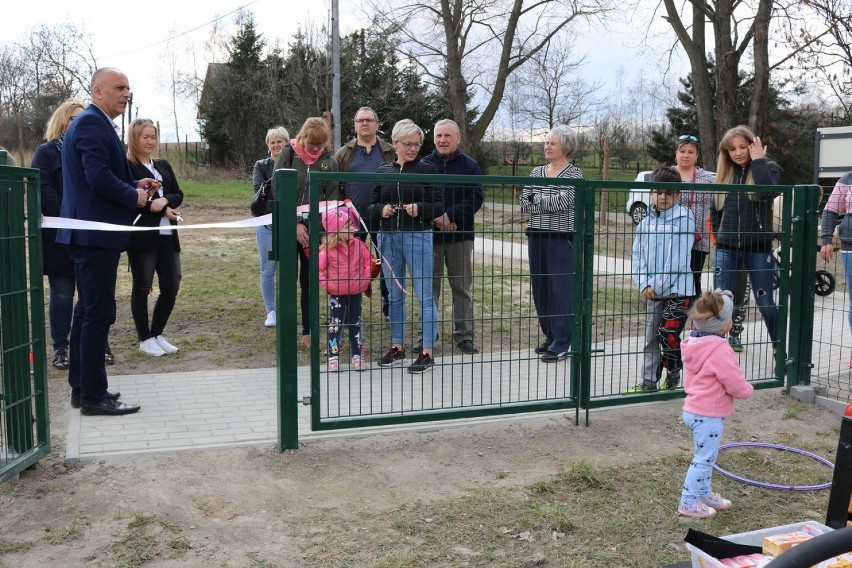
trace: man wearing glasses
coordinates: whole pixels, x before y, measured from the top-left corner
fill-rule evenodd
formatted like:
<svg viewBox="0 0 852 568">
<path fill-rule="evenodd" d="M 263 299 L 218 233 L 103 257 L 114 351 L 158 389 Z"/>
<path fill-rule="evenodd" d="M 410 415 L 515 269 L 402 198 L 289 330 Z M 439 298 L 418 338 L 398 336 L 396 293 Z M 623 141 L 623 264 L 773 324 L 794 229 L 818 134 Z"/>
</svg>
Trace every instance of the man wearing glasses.
<svg viewBox="0 0 852 568">
<path fill-rule="evenodd" d="M 339 172 L 349 172 L 375 173 L 382 163 L 395 161 L 396 156 L 393 146 L 377 136 L 380 125 L 377 114 L 372 108 L 364 106 L 358 109 L 354 119 L 355 137 L 344 145 L 335 153 L 334 157 L 338 164 Z M 374 183 L 366 182 L 350 182 L 345 184 L 344 195 L 352 202 L 362 219 L 369 221 L 368 209 Z M 388 304 L 388 295 L 387 288 L 382 277 L 380 281 L 383 313 L 387 316 Z M 370 226 L 371 237 L 376 244 L 376 235 L 377 228 Z M 366 241 L 366 234 L 358 233 L 359 237 Z"/>
</svg>

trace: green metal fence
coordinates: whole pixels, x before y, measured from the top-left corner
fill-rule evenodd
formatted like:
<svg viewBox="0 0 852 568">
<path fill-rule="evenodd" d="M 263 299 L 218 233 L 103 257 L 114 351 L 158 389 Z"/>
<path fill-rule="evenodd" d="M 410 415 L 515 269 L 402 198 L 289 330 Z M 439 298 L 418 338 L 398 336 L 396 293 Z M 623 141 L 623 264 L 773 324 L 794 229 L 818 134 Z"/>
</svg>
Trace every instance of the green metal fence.
<svg viewBox="0 0 852 568">
<path fill-rule="evenodd" d="M 33 464 L 50 451 L 43 292 L 40 264 L 40 201 L 38 172 L 34 170 L 0 165 L 0 290 L 0 372 L 2 376 L 0 395 L 0 482 L 8 479 Z"/>
<path fill-rule="evenodd" d="M 809 382 L 830 398 L 847 403 L 852 402 L 852 341 L 850 311 L 851 300 L 849 286 L 849 277 L 844 269 L 844 256 L 852 261 L 852 253 L 841 252 L 839 239 L 835 234 L 834 243 L 834 253 L 830 263 L 818 257 L 814 269 L 814 285 L 817 293 L 814 298 L 813 323 L 809 328 L 812 332 L 812 368 L 807 369 Z M 822 187 L 823 197 L 821 201 L 825 203 L 834 187 Z M 815 221 L 816 227 L 820 225 L 821 219 Z"/>
<path fill-rule="evenodd" d="M 310 255 L 311 301 L 311 393 L 297 400 L 311 404 L 311 429 L 320 430 L 555 409 L 574 409 L 577 421 L 582 409 L 684 396 L 682 390 L 628 396 L 623 393 L 638 382 L 644 341 L 644 305 L 631 281 L 630 254 L 635 229 L 624 207 L 629 188 L 649 189 L 652 184 L 547 179 L 548 184 L 576 186 L 576 231 L 574 237 L 575 263 L 572 277 L 574 296 L 572 345 L 566 362 L 544 364 L 533 350 L 542 339 L 531 294 L 524 218 L 517 207 L 519 193 L 524 184 L 542 182 L 536 178 L 318 173 L 311 176 Z M 328 371 L 326 329 L 329 316 L 327 296 L 319 287 L 318 262 L 320 238 L 320 185 L 352 182 L 482 184 L 486 203 L 477 215 L 473 284 L 477 355 L 463 354 L 452 341 L 452 305 L 445 281 L 438 303 L 440 337 L 434 352 L 436 364 L 432 372 L 417 376 L 404 371 L 415 355 L 410 350 L 420 332 L 419 308 L 409 276 L 399 278 L 406 293 L 405 364 L 382 368 L 375 363 L 391 345 L 389 326 L 383 314 L 378 282 L 373 282 L 371 297 L 362 299 L 368 367 L 361 372 L 348 367 L 349 350 L 342 348 L 340 372 Z M 797 322 L 788 347 L 787 321 L 793 317 L 807 322 L 809 307 L 806 282 L 812 282 L 813 255 L 795 252 L 815 249 L 815 215 L 818 199 L 811 186 L 749 186 L 748 191 L 780 193 L 783 197 L 782 225 L 791 229 L 780 233 L 777 253 L 777 289 L 773 291 L 779 311 L 778 342 L 771 344 L 753 302 L 746 308 L 745 349 L 739 359 L 749 379 L 759 388 L 783 386 L 785 374 L 797 383 L 807 383 L 810 366 L 809 337 Z M 713 283 L 712 253 L 705 269 L 706 287 Z M 705 186 L 707 191 L 744 191 L 738 186 Z M 292 223 L 292 217 L 279 212 L 277 219 Z M 278 241 L 287 250 L 293 249 L 292 240 Z M 295 289 L 284 294 L 292 307 Z M 297 265 L 294 258 L 283 263 L 284 267 Z M 295 315 L 289 326 L 289 334 L 297 325 Z"/>
</svg>

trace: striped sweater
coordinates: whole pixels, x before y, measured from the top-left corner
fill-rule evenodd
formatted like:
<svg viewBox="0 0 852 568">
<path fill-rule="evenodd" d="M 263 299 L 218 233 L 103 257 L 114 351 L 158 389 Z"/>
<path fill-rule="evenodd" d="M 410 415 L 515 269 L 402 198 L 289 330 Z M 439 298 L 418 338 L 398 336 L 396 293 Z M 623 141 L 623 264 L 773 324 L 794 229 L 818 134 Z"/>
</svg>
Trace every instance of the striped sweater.
<svg viewBox="0 0 852 568">
<path fill-rule="evenodd" d="M 542 232 L 573 233 L 575 224 L 574 213 L 575 190 L 574 186 L 538 185 L 528 185 L 523 188 L 520 198 L 521 211 L 529 214 L 529 221 L 528 230 L 532 232 Z M 583 172 L 575 166 L 569 164 L 555 177 L 560 178 L 583 178 Z M 547 164 L 534 168 L 529 177 L 547 178 Z"/>
</svg>

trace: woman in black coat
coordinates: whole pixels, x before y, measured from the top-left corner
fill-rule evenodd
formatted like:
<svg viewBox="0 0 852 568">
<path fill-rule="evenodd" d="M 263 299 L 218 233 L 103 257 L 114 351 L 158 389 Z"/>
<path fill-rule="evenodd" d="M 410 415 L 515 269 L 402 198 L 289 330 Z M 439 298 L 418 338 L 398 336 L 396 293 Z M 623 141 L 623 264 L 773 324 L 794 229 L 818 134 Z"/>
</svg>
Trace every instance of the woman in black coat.
<svg viewBox="0 0 852 568">
<path fill-rule="evenodd" d="M 52 343 L 54 351 L 53 366 L 63 371 L 69 367 L 68 351 L 75 287 L 74 265 L 66 245 L 56 243 L 56 229 L 42 229 L 42 273 L 48 278 L 49 290 L 48 316 Z M 31 167 L 40 170 L 40 181 L 41 211 L 44 216 L 59 217 L 63 191 L 61 152 L 65 132 L 75 117 L 84 111 L 85 107 L 80 100 L 70 99 L 58 105 L 47 124 L 45 135 L 46 142 L 38 146 L 34 154 Z M 108 345 L 105 354 L 105 361 L 110 364 L 115 361 Z"/>
<path fill-rule="evenodd" d="M 183 201 L 183 195 L 171 166 L 165 159 L 152 159 L 158 145 L 158 131 L 152 120 L 146 119 L 135 119 L 129 128 L 127 153 L 134 179 L 153 178 L 160 182 L 159 187 L 148 191 L 151 196 L 134 224 L 141 227 L 160 227 L 159 230 L 134 232 L 127 252 L 133 279 L 131 298 L 131 311 L 139 339 L 141 352 L 151 356 L 160 356 L 177 352 L 178 348 L 165 339 L 163 332 L 175 304 L 181 280 L 180 249 L 178 231 L 169 228 L 177 225 L 178 214 L 177 209 Z M 158 278 L 160 294 L 156 301 L 150 323 L 148 317 L 148 297 L 151 291 L 155 272 Z"/>
</svg>

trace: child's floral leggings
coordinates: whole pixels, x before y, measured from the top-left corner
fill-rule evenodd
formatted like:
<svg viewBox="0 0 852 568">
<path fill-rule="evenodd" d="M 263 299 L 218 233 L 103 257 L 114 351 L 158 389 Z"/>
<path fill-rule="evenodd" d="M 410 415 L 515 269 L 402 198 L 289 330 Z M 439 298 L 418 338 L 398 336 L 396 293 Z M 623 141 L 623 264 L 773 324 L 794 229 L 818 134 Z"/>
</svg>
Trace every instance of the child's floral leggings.
<svg viewBox="0 0 852 568">
<path fill-rule="evenodd" d="M 344 340 L 343 336 L 344 328 L 348 328 L 352 355 L 362 355 L 365 343 L 361 313 L 361 294 L 353 295 L 329 295 L 328 353 L 329 357 L 338 357 L 343 347 Z"/>
</svg>

